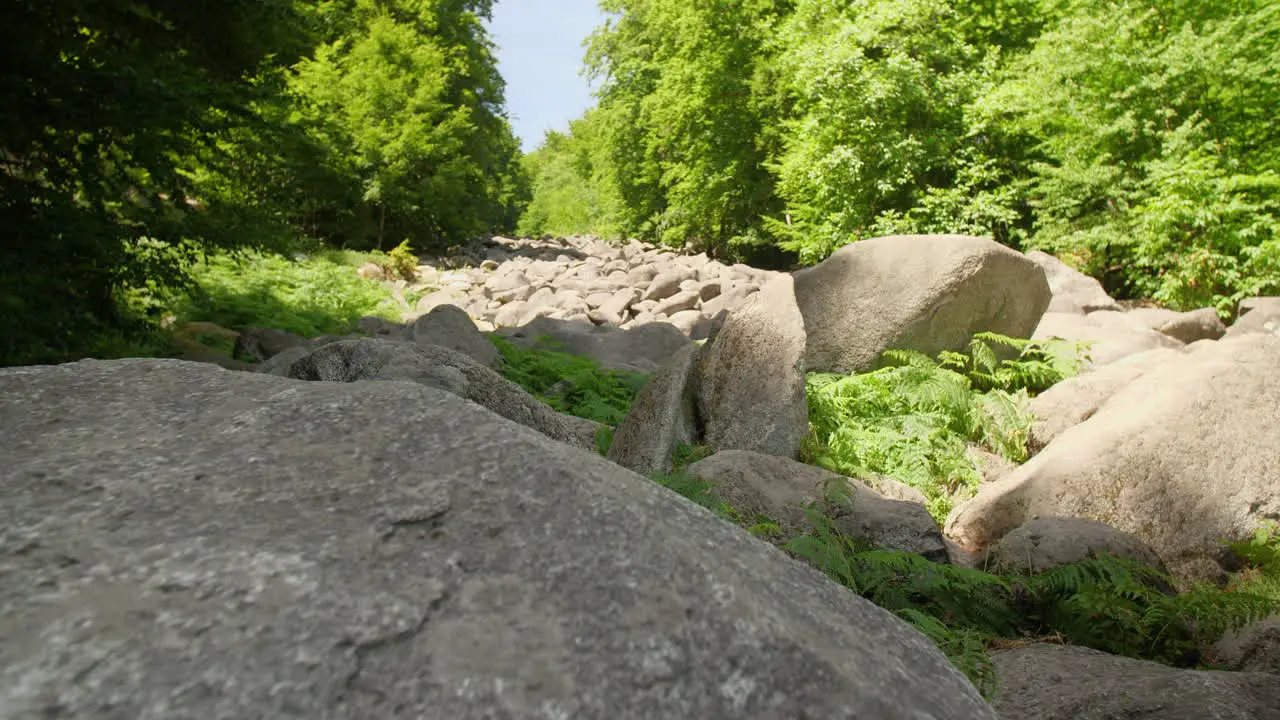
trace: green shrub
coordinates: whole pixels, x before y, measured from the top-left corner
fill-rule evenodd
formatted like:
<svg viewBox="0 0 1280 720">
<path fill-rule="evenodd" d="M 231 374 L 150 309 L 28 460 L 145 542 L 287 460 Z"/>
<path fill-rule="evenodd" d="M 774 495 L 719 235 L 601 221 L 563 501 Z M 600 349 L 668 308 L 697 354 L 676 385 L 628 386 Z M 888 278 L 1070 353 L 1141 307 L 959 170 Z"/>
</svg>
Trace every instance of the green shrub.
<svg viewBox="0 0 1280 720">
<path fill-rule="evenodd" d="M 416 280 L 416 269 L 420 262 L 419 258 L 413 254 L 408 238 L 388 253 L 385 265 L 392 275 L 408 281 Z"/>
<path fill-rule="evenodd" d="M 501 371 L 504 376 L 558 411 L 593 420 L 611 426 L 616 426 L 622 422 L 638 394 L 648 379 L 648 375 L 618 370 L 602 369 L 594 360 L 557 351 L 547 339 L 540 338 L 534 348 L 521 348 L 500 337 L 489 336 L 504 358 Z"/>
<path fill-rule="evenodd" d="M 276 328 L 308 337 L 346 332 L 364 315 L 374 315 L 398 320 L 399 311 L 387 288 L 360 279 L 349 265 L 339 264 L 323 257 L 292 259 L 272 254 L 247 253 L 241 256 L 213 255 L 193 268 L 194 288 L 175 299 L 174 312 L 179 321 L 205 320 L 235 329 L 253 325 Z"/>
</svg>

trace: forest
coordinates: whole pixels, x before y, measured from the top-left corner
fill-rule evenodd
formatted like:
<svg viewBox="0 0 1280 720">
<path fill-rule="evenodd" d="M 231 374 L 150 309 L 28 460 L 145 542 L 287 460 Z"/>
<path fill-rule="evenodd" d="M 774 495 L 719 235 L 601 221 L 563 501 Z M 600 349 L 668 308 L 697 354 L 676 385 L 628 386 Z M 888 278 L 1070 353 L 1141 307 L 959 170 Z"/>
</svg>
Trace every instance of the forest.
<svg viewBox="0 0 1280 720">
<path fill-rule="evenodd" d="M 248 249 L 289 254 L 313 248 L 442 250 L 488 233 L 592 233 L 607 239 L 637 238 L 763 266 L 786 268 L 818 262 L 842 245 L 887 233 L 985 234 L 1018 249 L 1043 249 L 1101 280 L 1118 297 L 1147 298 L 1176 309 L 1212 306 L 1229 315 L 1243 296 L 1280 293 L 1280 5 L 1267 1 L 1116 0 L 601 0 L 610 20 L 584 42 L 584 68 L 598 83 L 598 102 L 563 133 L 549 132 L 536 151 L 522 156 L 508 119 L 493 41 L 484 27 L 495 0 L 231 0 L 213 5 L 175 0 L 13 0 L 0 8 L 0 42 L 8 50 L 0 90 L 7 106 L 0 132 L 0 365 L 59 361 L 102 352 L 102 340 L 154 327 L 164 293 L 190 283 L 192 265 L 209 255 Z"/>
</svg>

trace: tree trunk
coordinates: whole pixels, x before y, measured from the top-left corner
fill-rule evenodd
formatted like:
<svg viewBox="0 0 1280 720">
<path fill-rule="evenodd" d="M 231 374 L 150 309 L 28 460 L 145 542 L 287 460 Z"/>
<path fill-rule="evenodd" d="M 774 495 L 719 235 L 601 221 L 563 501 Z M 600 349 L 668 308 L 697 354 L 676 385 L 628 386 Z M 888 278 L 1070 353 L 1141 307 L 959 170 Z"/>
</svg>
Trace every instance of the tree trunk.
<svg viewBox="0 0 1280 720">
<path fill-rule="evenodd" d="M 377 244 L 377 248 L 380 252 L 383 248 L 384 242 L 385 229 L 386 209 L 384 204 L 380 208 L 380 215 L 379 230 Z"/>
</svg>

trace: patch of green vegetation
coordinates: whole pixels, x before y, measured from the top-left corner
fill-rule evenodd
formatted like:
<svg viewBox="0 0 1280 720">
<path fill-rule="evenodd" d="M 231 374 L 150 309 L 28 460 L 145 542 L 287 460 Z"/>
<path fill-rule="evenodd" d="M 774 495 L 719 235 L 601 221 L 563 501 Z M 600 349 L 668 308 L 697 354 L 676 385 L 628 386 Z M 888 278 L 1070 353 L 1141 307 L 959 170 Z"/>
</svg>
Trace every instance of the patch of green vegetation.
<svg viewBox="0 0 1280 720">
<path fill-rule="evenodd" d="M 280 329 L 308 337 L 348 332 L 362 316 L 373 315 L 398 320 L 399 312 L 390 292 L 380 285 L 360 279 L 347 263 L 339 263 L 320 255 L 296 259 L 273 254 L 247 253 L 241 256 L 213 255 L 191 269 L 195 287 L 175 299 L 173 310 L 179 321 L 201 320 L 236 329 L 253 325 Z"/>
<path fill-rule="evenodd" d="M 548 339 L 540 337 L 533 348 L 522 348 L 500 337 L 490 335 L 490 339 L 500 351 L 503 361 L 501 374 L 558 411 L 599 422 L 614 428 L 622 422 L 639 392 L 648 380 L 648 376 L 639 373 L 601 368 L 595 360 L 558 351 Z"/>
<path fill-rule="evenodd" d="M 1234 546 L 1247 565 L 1238 582 L 1225 588 L 1200 584 L 1183 593 L 1173 593 L 1174 580 L 1161 572 L 1127 559 L 1106 555 L 1032 575 L 1002 575 L 930 561 L 917 554 L 880 549 L 863 539 L 841 533 L 830 518 L 833 505 L 854 501 L 838 482 L 828 485 L 822 502 L 806 508 L 810 532 L 788 538 L 776 522 L 764 516 L 749 516 L 724 503 L 716 494 L 714 484 L 683 470 L 652 479 L 814 566 L 842 585 L 905 620 L 936 643 L 956 667 L 987 697 L 995 695 L 997 678 L 987 650 L 1013 643 L 1056 642 L 1093 648 L 1113 654 L 1150 660 L 1180 667 L 1200 666 L 1206 649 L 1227 632 L 1280 610 L 1280 528 L 1266 528 L 1253 541 Z"/>
<path fill-rule="evenodd" d="M 850 477 L 887 476 L 914 486 L 926 496 L 931 514 L 941 522 L 956 504 L 973 493 L 982 479 L 966 449 L 974 442 L 1019 464 L 1027 459 L 1027 439 L 1032 420 L 1029 410 L 1029 397 L 1080 371 L 1083 347 L 1061 341 L 1026 341 L 983 332 L 973 338 L 968 353 L 944 352 L 935 360 L 915 351 L 895 350 L 884 354 L 890 365 L 874 371 L 846 376 L 814 372 L 806 379 L 811 428 L 803 448 L 804 460 Z M 1001 352 L 1017 356 L 1000 360 Z"/>
</svg>

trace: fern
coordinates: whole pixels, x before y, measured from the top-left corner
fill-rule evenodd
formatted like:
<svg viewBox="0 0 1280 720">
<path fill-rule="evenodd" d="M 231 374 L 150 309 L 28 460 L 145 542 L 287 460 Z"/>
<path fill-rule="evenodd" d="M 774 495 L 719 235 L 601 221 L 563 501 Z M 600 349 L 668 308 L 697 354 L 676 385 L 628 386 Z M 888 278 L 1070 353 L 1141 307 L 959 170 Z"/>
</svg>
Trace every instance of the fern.
<svg viewBox="0 0 1280 720">
<path fill-rule="evenodd" d="M 845 376 L 823 373 L 810 374 L 807 384 L 811 431 L 804 443 L 803 457 L 810 462 L 849 476 L 886 475 L 918 488 L 925 496 L 931 513 L 941 521 L 957 503 L 975 492 L 981 478 L 967 451 L 970 442 L 982 445 L 1018 464 L 1027 460 L 1027 441 L 1032 421 L 1029 406 L 1030 395 L 1078 371 L 1081 362 L 1079 346 L 1061 341 L 1032 342 L 986 333 L 975 336 L 967 353 L 943 352 L 936 360 L 913 350 L 889 350 L 883 356 L 888 365 L 872 372 Z M 1000 354 L 1014 353 L 1016 359 L 1000 361 Z"/>
<path fill-rule="evenodd" d="M 648 376 L 635 373 L 601 368 L 594 360 L 557 351 L 543 338 L 531 349 L 522 348 L 500 337 L 489 336 L 504 358 L 500 373 L 558 411 L 593 420 L 611 426 L 616 426 L 622 422 L 639 392 L 647 381 Z"/>
</svg>

